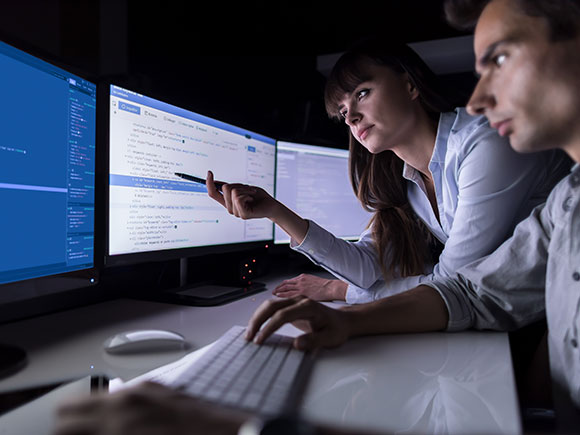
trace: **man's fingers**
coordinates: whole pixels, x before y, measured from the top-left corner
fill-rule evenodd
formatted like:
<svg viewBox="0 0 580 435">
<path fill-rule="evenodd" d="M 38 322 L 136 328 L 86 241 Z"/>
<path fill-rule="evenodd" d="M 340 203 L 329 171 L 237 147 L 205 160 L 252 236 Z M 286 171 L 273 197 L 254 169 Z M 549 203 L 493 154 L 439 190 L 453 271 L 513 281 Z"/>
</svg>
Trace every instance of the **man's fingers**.
<svg viewBox="0 0 580 435">
<path fill-rule="evenodd" d="M 282 308 L 281 308 L 271 315 L 270 319 L 259 332 L 258 332 L 254 341 L 258 344 L 262 343 L 282 326 L 287 323 L 291 323 L 300 320 L 308 320 L 313 317 L 315 308 L 314 307 L 315 302 L 303 297 L 295 298 L 284 300 L 294 302 Z"/>
<path fill-rule="evenodd" d="M 290 300 L 271 299 L 262 303 L 253 314 L 248 323 L 246 330 L 245 338 L 248 340 L 252 340 L 260 329 L 263 323 L 267 321 L 271 316 L 274 313 L 279 309 L 294 302 Z"/>
<path fill-rule="evenodd" d="M 314 332 L 309 332 L 311 333 L 306 333 L 302 335 L 295 338 L 293 344 L 296 349 L 306 351 L 312 350 L 316 348 L 321 346 L 320 338 L 321 334 Z"/>
<path fill-rule="evenodd" d="M 249 322 L 247 327 L 245 336 L 247 340 L 252 340 L 265 322 L 275 313 L 279 310 L 287 306 L 294 304 L 296 300 L 288 299 L 271 299 L 262 303 L 254 313 Z"/>
</svg>

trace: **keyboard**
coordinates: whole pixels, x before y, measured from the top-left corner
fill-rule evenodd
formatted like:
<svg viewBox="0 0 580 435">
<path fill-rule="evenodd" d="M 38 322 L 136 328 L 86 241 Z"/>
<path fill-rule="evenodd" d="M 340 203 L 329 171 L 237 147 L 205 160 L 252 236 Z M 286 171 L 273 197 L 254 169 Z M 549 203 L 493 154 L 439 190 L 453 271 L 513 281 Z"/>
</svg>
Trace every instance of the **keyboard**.
<svg viewBox="0 0 580 435">
<path fill-rule="evenodd" d="M 312 366 L 314 354 L 297 350 L 292 347 L 292 338 L 276 334 L 272 335 L 261 345 L 246 341 L 244 337 L 245 327 L 235 326 L 228 331 L 201 357 L 196 361 L 175 380 L 172 386 L 187 394 L 225 406 L 232 407 L 263 415 L 275 415 L 292 413 L 296 410 Z"/>
</svg>

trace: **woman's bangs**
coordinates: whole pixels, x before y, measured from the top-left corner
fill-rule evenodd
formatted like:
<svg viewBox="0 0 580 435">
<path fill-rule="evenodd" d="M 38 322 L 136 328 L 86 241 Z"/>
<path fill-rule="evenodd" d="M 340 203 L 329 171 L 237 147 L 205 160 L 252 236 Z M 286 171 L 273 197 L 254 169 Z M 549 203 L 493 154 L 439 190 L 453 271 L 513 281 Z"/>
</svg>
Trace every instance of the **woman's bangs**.
<svg viewBox="0 0 580 435">
<path fill-rule="evenodd" d="M 337 63 L 327 81 L 325 89 L 325 104 L 328 115 L 333 118 L 341 119 L 338 108 L 345 95 L 354 91 L 359 84 L 369 79 L 369 77 L 363 74 L 360 67 L 361 59 L 353 58 L 345 54 Z"/>
</svg>

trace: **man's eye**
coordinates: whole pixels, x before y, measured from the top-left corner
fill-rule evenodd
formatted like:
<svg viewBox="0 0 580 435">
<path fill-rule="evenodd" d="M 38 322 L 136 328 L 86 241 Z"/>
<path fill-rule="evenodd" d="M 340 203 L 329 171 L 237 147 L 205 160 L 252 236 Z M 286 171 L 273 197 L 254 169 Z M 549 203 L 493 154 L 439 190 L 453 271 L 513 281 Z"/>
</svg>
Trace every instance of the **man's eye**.
<svg viewBox="0 0 580 435">
<path fill-rule="evenodd" d="M 499 67 L 504 63 L 507 58 L 508 57 L 504 54 L 498 54 L 500 55 L 496 55 L 493 59 L 494 64 Z"/>
<path fill-rule="evenodd" d="M 345 119 L 347 115 L 347 111 L 345 110 L 341 111 L 339 111 L 339 115 L 343 118 Z"/>
</svg>

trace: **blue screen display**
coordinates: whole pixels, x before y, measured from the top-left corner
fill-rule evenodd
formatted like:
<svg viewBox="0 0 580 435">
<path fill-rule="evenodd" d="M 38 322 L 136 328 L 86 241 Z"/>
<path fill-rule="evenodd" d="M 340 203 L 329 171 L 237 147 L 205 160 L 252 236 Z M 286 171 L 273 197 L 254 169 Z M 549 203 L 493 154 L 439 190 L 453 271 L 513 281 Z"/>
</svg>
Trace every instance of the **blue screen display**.
<svg viewBox="0 0 580 435">
<path fill-rule="evenodd" d="M 0 160 L 0 284 L 94 267 L 94 225 L 96 114 L 96 85 L 57 67 L 0 42 Z"/>
</svg>

